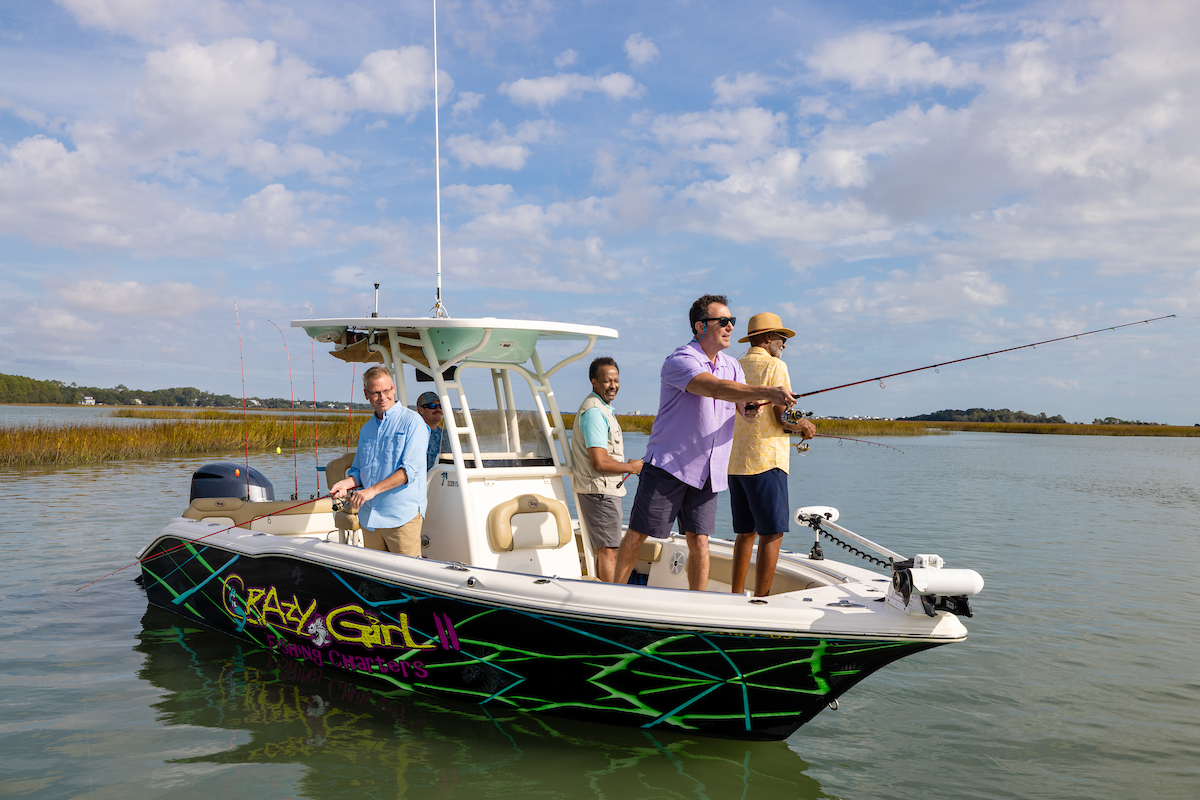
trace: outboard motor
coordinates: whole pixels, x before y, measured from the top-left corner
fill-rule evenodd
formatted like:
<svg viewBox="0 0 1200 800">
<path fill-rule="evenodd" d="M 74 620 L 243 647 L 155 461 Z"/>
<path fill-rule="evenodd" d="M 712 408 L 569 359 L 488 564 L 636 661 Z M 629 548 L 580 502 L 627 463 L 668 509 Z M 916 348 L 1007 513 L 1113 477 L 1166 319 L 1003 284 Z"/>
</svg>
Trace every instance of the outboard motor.
<svg viewBox="0 0 1200 800">
<path fill-rule="evenodd" d="M 252 502 L 271 501 L 275 500 L 272 483 L 257 469 L 233 463 L 216 463 L 205 465 L 194 472 L 192 477 L 189 502 L 198 498 L 238 498 Z"/>
</svg>

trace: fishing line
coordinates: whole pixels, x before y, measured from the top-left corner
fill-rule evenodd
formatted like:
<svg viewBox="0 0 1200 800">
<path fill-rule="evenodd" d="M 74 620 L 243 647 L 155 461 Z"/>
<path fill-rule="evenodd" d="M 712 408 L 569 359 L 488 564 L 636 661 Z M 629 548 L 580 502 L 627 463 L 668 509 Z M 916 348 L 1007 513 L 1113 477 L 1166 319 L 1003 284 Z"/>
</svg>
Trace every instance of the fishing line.
<svg viewBox="0 0 1200 800">
<path fill-rule="evenodd" d="M 234 300 L 235 312 L 235 317 L 237 324 L 239 347 L 239 359 L 241 370 L 242 396 L 243 402 L 244 423 L 243 436 L 245 452 L 247 487 L 247 497 L 250 497 L 250 473 L 248 449 L 248 413 L 245 386 L 243 349 L 240 325 L 240 316 L 236 299 Z"/>
<path fill-rule="evenodd" d="M 289 389 L 291 401 L 291 413 L 294 463 L 294 492 L 291 499 L 295 500 L 299 497 L 298 484 L 298 461 L 295 411 L 294 388 L 292 377 L 292 371 L 290 359 L 290 350 L 287 345 L 286 338 L 279 326 L 269 319 L 267 321 L 271 323 L 279 332 L 285 348 L 285 353 L 287 357 L 289 376 Z"/>
<path fill-rule="evenodd" d="M 195 539 L 191 539 L 178 545 L 145 558 L 136 560 L 116 570 L 101 576 L 86 584 L 77 588 L 75 592 L 85 589 L 106 578 L 116 574 L 132 566 L 139 565 L 176 551 L 214 535 L 225 532 L 241 526 L 248 526 L 256 521 L 282 513 L 309 503 L 314 503 L 331 495 L 327 494 L 319 497 L 303 501 L 276 511 L 266 513 L 245 522 L 228 526 Z"/>
<path fill-rule="evenodd" d="M 958 359 L 861 380 L 828 388 L 792 395 L 797 399 L 835 390 L 878 381 L 884 389 L 883 379 L 904 375 L 948 365 L 1028 348 L 1035 348 L 1040 345 L 1072 339 L 1107 331 L 1113 331 L 1121 328 L 1153 322 L 1176 317 L 1172 314 L 1125 324 L 1069 335 L 1047 340 Z"/>
</svg>

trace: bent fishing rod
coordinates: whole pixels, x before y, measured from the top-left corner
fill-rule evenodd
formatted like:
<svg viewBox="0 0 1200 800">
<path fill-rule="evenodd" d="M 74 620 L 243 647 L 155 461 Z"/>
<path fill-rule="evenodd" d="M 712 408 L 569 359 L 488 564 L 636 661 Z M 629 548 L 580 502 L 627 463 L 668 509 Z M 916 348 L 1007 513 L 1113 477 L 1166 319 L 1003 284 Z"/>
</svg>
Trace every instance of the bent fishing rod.
<svg viewBox="0 0 1200 800">
<path fill-rule="evenodd" d="M 793 398 L 798 399 L 840 389 L 873 382 L 881 382 L 885 379 L 918 372 L 926 370 L 1014 351 L 1042 345 L 1119 329 L 1153 322 L 1176 317 L 1172 314 L 1139 321 L 1065 336 L 962 358 L 955 359 L 930 365 L 857 381 L 823 389 L 801 393 L 794 393 Z"/>
</svg>

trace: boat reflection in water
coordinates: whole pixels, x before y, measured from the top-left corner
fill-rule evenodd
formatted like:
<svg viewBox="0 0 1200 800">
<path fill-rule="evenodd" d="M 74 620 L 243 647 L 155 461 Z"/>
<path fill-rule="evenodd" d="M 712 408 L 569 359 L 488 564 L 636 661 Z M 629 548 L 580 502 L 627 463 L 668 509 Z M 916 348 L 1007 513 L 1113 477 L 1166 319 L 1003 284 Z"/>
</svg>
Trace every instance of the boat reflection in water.
<svg viewBox="0 0 1200 800">
<path fill-rule="evenodd" d="M 818 783 L 802 774 L 810 766 L 782 743 L 750 743 L 636 730 L 514 712 L 493 715 L 482 707 L 356 684 L 347 674 L 238 643 L 232 647 L 227 637 L 181 621 L 177 615 L 149 606 L 136 650 L 146 656 L 139 677 L 168 693 L 155 706 L 161 723 L 233 730 L 230 749 L 170 761 L 174 764 L 299 764 L 305 769 L 295 788 L 306 797 L 502 796 L 515 795 L 610 797 L 816 798 L 825 796 Z"/>
</svg>

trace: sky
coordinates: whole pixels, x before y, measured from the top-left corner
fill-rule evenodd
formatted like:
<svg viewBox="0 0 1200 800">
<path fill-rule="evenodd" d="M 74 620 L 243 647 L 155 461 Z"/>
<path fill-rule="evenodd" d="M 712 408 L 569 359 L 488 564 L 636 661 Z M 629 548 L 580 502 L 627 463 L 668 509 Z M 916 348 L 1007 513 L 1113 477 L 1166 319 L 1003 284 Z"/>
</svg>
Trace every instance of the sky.
<svg viewBox="0 0 1200 800">
<path fill-rule="evenodd" d="M 618 412 L 655 412 L 661 361 L 688 338 L 687 309 L 701 293 L 727 294 L 741 337 L 752 314 L 773 311 L 797 332 L 784 354 L 795 391 L 809 391 L 970 355 L 1170 314 L 1176 318 L 806 398 L 803 405 L 819 415 L 903 416 L 950 408 L 1008 408 L 1086 422 L 1107 416 L 1188 425 L 1200 423 L 1200 47 L 1200 5 L 1193 2 L 788 2 L 443 0 L 437 18 L 443 302 L 452 316 L 557 320 L 614 327 L 621 337 L 596 348 L 621 364 Z M 361 398 L 348 367 L 313 348 L 291 319 L 365 316 L 379 281 L 382 316 L 426 316 L 433 305 L 437 270 L 432 1 L 58 0 L 0 5 L 0 372 L 91 386 L 174 387 L 265 397 Z M 560 372 L 555 389 L 563 410 L 573 410 L 588 391 L 585 360 Z"/>
</svg>

